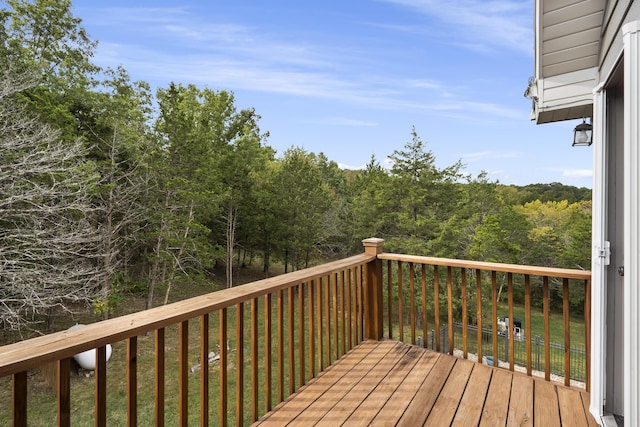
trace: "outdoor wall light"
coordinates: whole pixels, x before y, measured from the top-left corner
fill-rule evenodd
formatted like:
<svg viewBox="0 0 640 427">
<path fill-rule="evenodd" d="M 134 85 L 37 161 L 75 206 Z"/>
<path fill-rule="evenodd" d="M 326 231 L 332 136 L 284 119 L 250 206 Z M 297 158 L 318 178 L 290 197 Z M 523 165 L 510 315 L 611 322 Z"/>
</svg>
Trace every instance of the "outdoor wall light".
<svg viewBox="0 0 640 427">
<path fill-rule="evenodd" d="M 575 127 L 574 132 L 574 137 L 572 146 L 588 146 L 592 145 L 592 125 L 588 123 L 583 118 L 583 122 Z"/>
</svg>

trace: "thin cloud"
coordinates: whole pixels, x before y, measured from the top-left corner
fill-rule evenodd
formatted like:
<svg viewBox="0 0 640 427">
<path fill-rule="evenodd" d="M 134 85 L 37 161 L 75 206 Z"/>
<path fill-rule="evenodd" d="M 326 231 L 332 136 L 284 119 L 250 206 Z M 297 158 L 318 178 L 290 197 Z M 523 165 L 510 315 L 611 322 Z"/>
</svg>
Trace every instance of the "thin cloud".
<svg viewBox="0 0 640 427">
<path fill-rule="evenodd" d="M 327 70 L 316 68 L 269 63 L 253 58 L 232 56 L 221 53 L 209 52 L 205 54 L 196 53 L 177 57 L 173 54 L 168 54 L 135 46 L 105 43 L 101 45 L 97 57 L 99 61 L 107 64 L 118 63 L 127 64 L 127 68 L 133 72 L 161 82 L 165 84 L 171 81 L 211 84 L 211 83 L 235 90 L 241 89 L 325 99 L 332 99 L 386 109 L 393 108 L 405 108 L 407 104 L 403 97 L 407 90 L 401 86 L 382 85 L 369 79 L 349 79 Z"/>
<path fill-rule="evenodd" d="M 488 50 L 496 48 L 507 48 L 519 51 L 530 55 L 532 51 L 532 30 L 530 24 L 533 6 L 530 1 L 512 0 L 452 0 L 448 1 L 434 0 L 379 0 L 413 9 L 429 17 L 435 18 L 442 26 L 447 27 L 447 38 L 450 42 L 476 50 Z"/>
<path fill-rule="evenodd" d="M 153 38 L 160 47 L 166 50 L 166 46 L 179 46 L 183 56 L 193 52 L 203 55 L 222 56 L 247 59 L 257 63 L 278 64 L 282 67 L 291 66 L 336 69 L 335 53 L 327 52 L 326 48 L 307 43 L 280 40 L 256 27 L 220 21 L 207 21 L 193 14 L 186 8 L 109 8 L 101 10 L 100 25 L 116 27 L 127 26 L 127 32 L 141 33 L 148 38 Z M 127 45 L 136 47 L 136 40 L 131 40 Z"/>
<path fill-rule="evenodd" d="M 473 111 L 483 111 L 486 117 L 522 119 L 524 112 L 504 106 L 465 99 L 464 88 L 449 85 L 434 79 L 416 79 L 396 78 L 392 75 L 370 73 L 361 61 L 368 62 L 367 57 L 361 58 L 345 47 L 326 46 L 317 41 L 285 40 L 257 27 L 226 22 L 210 22 L 190 12 L 188 7 L 174 8 L 113 8 L 100 10 L 100 24 L 115 28 L 125 26 L 131 31 L 156 40 L 152 47 L 143 47 L 134 39 L 100 44 L 96 58 L 98 62 L 110 65 L 115 63 L 124 64 L 133 75 L 141 75 L 163 86 L 171 81 L 203 84 L 231 90 L 248 90 L 346 102 L 381 110 L 427 111 L 445 117 L 455 117 L 468 120 L 473 118 Z M 415 99 L 416 90 L 423 90 L 431 94 L 427 103 Z M 371 126 L 375 124 L 358 121 L 341 125 L 360 126 Z M 167 49 L 167 45 L 182 46 L 178 51 Z M 420 4 L 407 0 L 396 0 L 404 4 Z M 421 2 L 428 6 L 431 2 Z"/>
<path fill-rule="evenodd" d="M 441 91 L 447 87 L 444 83 L 435 80 L 423 79 L 419 80 L 411 80 L 407 82 L 414 87 Z"/>
<path fill-rule="evenodd" d="M 124 8 L 112 7 L 100 8 L 100 16 L 101 22 L 108 25 L 114 23 L 120 24 L 124 22 L 128 22 L 137 25 L 144 23 L 154 24 L 156 26 L 168 23 L 175 22 L 180 16 L 187 17 L 190 13 L 187 7 L 128 7 Z"/>
</svg>

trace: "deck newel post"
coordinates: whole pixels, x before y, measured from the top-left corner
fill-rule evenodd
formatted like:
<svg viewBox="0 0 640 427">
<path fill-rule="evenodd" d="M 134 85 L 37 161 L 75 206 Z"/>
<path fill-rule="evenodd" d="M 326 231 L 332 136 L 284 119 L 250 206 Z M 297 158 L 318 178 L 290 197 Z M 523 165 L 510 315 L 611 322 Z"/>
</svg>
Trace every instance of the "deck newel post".
<svg viewBox="0 0 640 427">
<path fill-rule="evenodd" d="M 383 335 L 383 321 L 382 262 L 377 256 L 382 253 L 383 249 L 384 240 L 379 238 L 370 238 L 362 241 L 366 254 L 373 255 L 377 257 L 366 265 L 366 277 L 364 301 L 364 331 L 366 339 L 380 340 Z"/>
</svg>

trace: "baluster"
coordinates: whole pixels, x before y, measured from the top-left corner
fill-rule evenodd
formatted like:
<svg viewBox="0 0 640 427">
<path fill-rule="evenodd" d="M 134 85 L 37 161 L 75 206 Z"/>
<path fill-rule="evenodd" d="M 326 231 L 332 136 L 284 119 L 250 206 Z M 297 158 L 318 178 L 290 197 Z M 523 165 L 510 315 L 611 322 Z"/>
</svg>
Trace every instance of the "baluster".
<svg viewBox="0 0 640 427">
<path fill-rule="evenodd" d="M 127 414 L 128 426 L 133 427 L 137 426 L 137 337 L 133 336 L 127 340 L 127 388 Z"/>
<path fill-rule="evenodd" d="M 399 333 L 399 340 L 404 343 L 404 327 L 403 329 L 404 324 L 403 319 L 404 321 L 403 304 L 403 279 L 402 262 L 398 261 L 397 265 L 398 289 L 398 311 Z"/>
<path fill-rule="evenodd" d="M 441 348 L 440 329 L 440 318 L 439 295 L 439 277 L 438 266 L 434 264 L 434 306 L 435 328 L 436 351 L 439 352 Z"/>
<path fill-rule="evenodd" d="M 27 371 L 22 371 L 13 375 L 13 423 L 14 427 L 27 427 Z"/>
<path fill-rule="evenodd" d="M 423 337 L 423 348 L 427 348 L 428 336 L 427 311 L 427 292 L 426 269 L 426 265 L 422 263 L 421 268 L 421 277 L 422 299 L 422 309 Z"/>
<path fill-rule="evenodd" d="M 590 349 L 591 349 L 591 280 L 584 280 L 584 292 L 585 296 L 584 301 L 584 310 L 585 332 L 585 341 L 586 359 L 585 363 L 586 377 L 586 391 L 590 393 L 590 377 L 591 355 Z"/>
<path fill-rule="evenodd" d="M 564 335 L 564 383 L 566 386 L 570 386 L 571 372 L 571 357 L 570 334 L 571 324 L 570 326 L 569 303 L 569 278 L 563 278 L 563 313 Z"/>
<path fill-rule="evenodd" d="M 448 328 L 449 350 L 449 354 L 453 356 L 454 350 L 454 335 L 453 312 L 453 290 L 452 267 L 448 265 L 447 270 L 447 291 L 448 303 L 447 301 L 448 309 Z"/>
<path fill-rule="evenodd" d="M 258 352 L 259 346 L 259 341 L 258 318 L 259 312 L 258 299 L 254 297 L 251 302 L 251 354 L 252 374 L 252 378 L 251 382 L 252 386 L 252 422 L 255 422 L 259 417 L 259 410 L 258 406 L 259 396 L 258 392 L 259 388 Z"/>
<path fill-rule="evenodd" d="M 514 346 L 515 339 L 514 330 L 515 323 L 514 322 L 513 299 L 513 275 L 510 271 L 507 275 L 508 283 L 508 308 L 509 324 L 507 334 L 509 346 L 509 367 L 511 371 L 515 371 L 514 370 L 515 365 L 514 360 L 515 355 Z"/>
<path fill-rule="evenodd" d="M 414 346 L 416 342 L 416 330 L 415 307 L 415 278 L 414 280 L 415 270 L 414 263 L 410 261 L 409 265 L 410 271 L 410 315 L 411 337 L 411 342 Z"/>
<path fill-rule="evenodd" d="M 188 427 L 188 346 L 188 321 L 184 321 L 179 323 L 179 376 L 178 380 L 179 386 L 179 424 L 184 427 Z"/>
<path fill-rule="evenodd" d="M 325 361 L 327 367 L 332 363 L 331 356 L 331 339 L 330 335 L 331 329 L 330 301 L 330 276 L 326 276 L 324 282 L 324 288 L 325 322 Z"/>
<path fill-rule="evenodd" d="M 483 322 L 482 315 L 483 317 L 482 296 L 482 272 L 479 268 L 475 270 L 476 278 L 476 313 L 477 335 L 477 352 L 478 362 L 482 364 L 483 356 Z"/>
<path fill-rule="evenodd" d="M 339 348 L 338 307 L 338 274 L 334 273 L 333 277 L 332 286 L 332 298 L 333 320 L 333 361 L 337 360 L 340 356 L 339 352 Z"/>
<path fill-rule="evenodd" d="M 236 426 L 241 426 L 245 423 L 243 421 L 244 409 L 244 303 L 241 302 L 236 305 Z"/>
<path fill-rule="evenodd" d="M 532 376 L 532 349 L 531 340 L 533 336 L 532 330 L 531 319 L 531 307 L 530 284 L 530 277 L 527 273 L 525 276 L 525 311 L 526 333 L 526 343 L 527 363 L 526 361 L 527 369 L 527 375 Z"/>
<path fill-rule="evenodd" d="M 467 315 L 467 285 L 466 268 L 461 268 L 461 287 L 462 309 L 462 340 L 463 354 L 463 358 L 468 359 L 467 336 L 467 322 L 468 324 Z"/>
<path fill-rule="evenodd" d="M 277 348 L 278 359 L 277 366 L 277 379 L 278 391 L 277 402 L 279 403 L 284 400 L 284 330 L 283 322 L 284 324 L 283 303 L 283 291 L 279 290 L 277 294 L 277 341 L 278 339 Z"/>
<path fill-rule="evenodd" d="M 95 388 L 95 421 L 96 427 L 106 426 L 106 400 L 107 396 L 106 391 L 106 346 L 100 346 L 96 350 Z"/>
<path fill-rule="evenodd" d="M 357 282 L 356 291 L 357 327 L 357 337 L 356 342 L 359 343 L 363 340 L 364 328 L 363 321 L 364 317 L 363 310 L 364 287 L 363 280 L 363 267 L 357 267 Z"/>
<path fill-rule="evenodd" d="M 316 293 L 315 291 L 316 287 L 316 280 L 311 280 L 308 285 L 308 296 L 309 318 L 309 374 L 310 378 L 315 378 L 316 374 L 315 357 L 316 347 L 316 330 L 315 315 Z"/>
<path fill-rule="evenodd" d="M 155 401 L 155 414 L 156 426 L 164 426 L 165 422 L 165 413 L 164 409 L 165 393 L 165 328 L 160 328 L 155 331 Z"/>
<path fill-rule="evenodd" d="M 343 269 L 340 273 L 340 288 L 341 324 L 341 351 L 342 355 L 346 354 L 347 350 L 346 341 L 346 316 L 345 309 L 346 311 L 345 278 L 345 272 Z"/>
<path fill-rule="evenodd" d="M 222 308 L 219 313 L 219 335 L 220 347 L 219 370 L 220 390 L 220 394 L 219 398 L 220 402 L 220 427 L 226 427 L 228 423 L 227 414 L 227 391 L 228 387 L 227 374 L 227 308 Z"/>
<path fill-rule="evenodd" d="M 265 407 L 266 413 L 272 409 L 272 341 L 272 331 L 271 314 L 272 306 L 271 299 L 271 294 L 266 294 L 264 297 L 264 325 L 265 333 L 264 356 L 264 370 L 265 382 L 264 386 L 265 394 Z"/>
<path fill-rule="evenodd" d="M 294 308 L 294 287 L 289 287 L 287 291 L 287 317 L 288 321 L 287 325 L 288 333 L 288 368 L 289 390 L 289 394 L 293 394 L 295 390 L 295 322 L 294 317 L 295 313 Z"/>
<path fill-rule="evenodd" d="M 353 332 L 352 317 L 352 298 L 351 300 L 352 292 L 352 285 L 351 274 L 352 270 L 348 269 L 346 273 L 347 275 L 347 287 L 345 295 L 346 297 L 347 326 L 348 348 L 350 351 L 353 347 L 353 343 L 352 336 Z"/>
<path fill-rule="evenodd" d="M 389 339 L 393 339 L 393 308 L 392 297 L 393 293 L 392 286 L 392 261 L 387 259 L 387 300 L 388 322 L 388 335 Z"/>
<path fill-rule="evenodd" d="M 359 310 L 361 302 L 361 298 L 360 294 L 361 288 L 360 276 L 358 274 L 358 269 L 354 266 L 353 272 L 354 276 L 353 303 L 353 307 L 355 320 L 354 341 L 354 345 L 356 345 L 360 342 L 361 324 L 361 318 Z"/>
<path fill-rule="evenodd" d="M 298 322 L 299 334 L 298 351 L 299 349 L 299 386 L 302 387 L 305 383 L 305 333 L 304 310 L 304 283 L 297 286 L 298 292 L 298 312 L 299 318 Z"/>
<path fill-rule="evenodd" d="M 544 348 L 545 370 L 545 380 L 550 382 L 550 370 L 551 366 L 550 355 L 550 336 L 549 313 L 549 279 L 547 276 L 543 276 L 543 307 L 544 329 Z"/>
<path fill-rule="evenodd" d="M 491 272 L 492 288 L 492 334 L 493 366 L 499 366 L 498 345 L 497 312 L 497 274 L 496 270 Z"/>
<path fill-rule="evenodd" d="M 322 331 L 323 319 L 322 302 L 324 297 L 322 287 L 322 278 L 319 278 L 316 283 L 317 289 L 317 308 L 318 318 L 316 330 L 317 336 L 318 367 L 318 372 L 322 372 L 324 368 L 323 336 Z"/>
<path fill-rule="evenodd" d="M 57 392 L 58 414 L 58 427 L 66 426 L 70 426 L 71 423 L 70 418 L 70 365 L 71 367 L 70 358 L 65 358 L 57 362 Z M 129 424 L 134 426 L 136 424 Z"/>
<path fill-rule="evenodd" d="M 209 314 L 203 314 L 200 318 L 200 413 L 200 423 L 202 427 L 209 426 Z"/>
</svg>

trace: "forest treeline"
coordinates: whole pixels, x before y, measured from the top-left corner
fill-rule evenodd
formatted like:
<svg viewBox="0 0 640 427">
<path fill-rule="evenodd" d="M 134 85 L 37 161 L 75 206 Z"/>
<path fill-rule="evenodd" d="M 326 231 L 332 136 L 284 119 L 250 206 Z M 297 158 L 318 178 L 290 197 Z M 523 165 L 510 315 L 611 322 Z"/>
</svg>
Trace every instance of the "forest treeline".
<svg viewBox="0 0 640 427">
<path fill-rule="evenodd" d="M 161 291 L 166 302 L 175 287 L 210 281 L 214 266 L 225 265 L 226 286 L 234 286 L 234 270 L 250 263 L 261 266 L 266 277 L 276 263 L 289 271 L 362 251 L 361 239 L 372 237 L 385 238 L 385 251 L 444 257 L 587 269 L 590 265 L 591 190 L 556 183 L 513 186 L 492 181 L 484 174 L 469 176 L 460 162 L 442 168 L 415 130 L 408 129 L 405 147 L 390 153 L 387 167 L 374 157 L 362 170 L 344 170 L 321 153 L 306 152 L 302 134 L 299 146 L 278 154 L 268 145 L 268 133 L 259 127 L 260 117 L 254 109 L 237 109 L 233 92 L 173 82 L 152 92 L 147 82 L 132 82 L 125 68 L 104 69 L 91 62 L 96 46 L 72 12 L 70 0 L 6 0 L 1 11 L 0 60 L 0 321 L 5 329 L 36 328 L 45 331 L 51 313 L 77 303 L 88 304 L 105 319 L 129 292 L 145 294 L 148 308 Z"/>
</svg>

